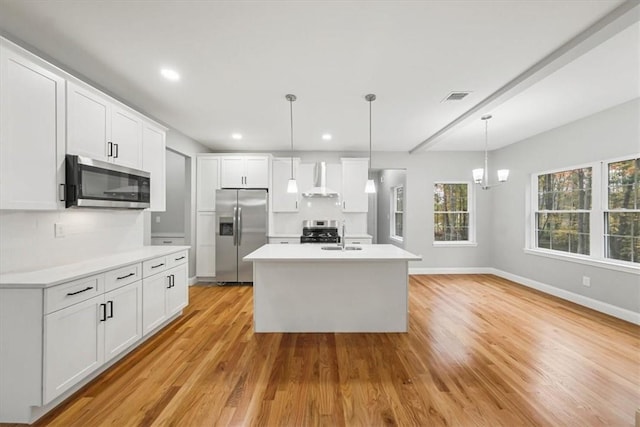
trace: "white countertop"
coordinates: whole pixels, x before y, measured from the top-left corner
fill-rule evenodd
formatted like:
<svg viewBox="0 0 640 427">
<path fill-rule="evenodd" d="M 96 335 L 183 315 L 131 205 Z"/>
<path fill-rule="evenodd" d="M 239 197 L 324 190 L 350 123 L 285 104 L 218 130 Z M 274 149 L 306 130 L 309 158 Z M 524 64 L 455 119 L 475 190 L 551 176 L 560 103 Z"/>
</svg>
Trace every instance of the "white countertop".
<svg viewBox="0 0 640 427">
<path fill-rule="evenodd" d="M 44 288 L 110 270 L 131 264 L 189 249 L 191 246 L 144 246 L 139 249 L 120 253 L 108 256 L 92 259 L 77 263 L 58 266 L 50 268 L 25 272 L 0 274 L 0 288 Z"/>
<path fill-rule="evenodd" d="M 321 248 L 325 246 L 337 246 L 333 244 L 292 245 L 267 244 L 244 257 L 244 261 L 356 261 L 388 260 L 399 261 L 417 261 L 422 260 L 422 256 L 413 254 L 395 246 L 387 244 L 381 245 L 356 245 L 363 250 L 336 251 L 338 250 L 322 250 Z"/>
</svg>

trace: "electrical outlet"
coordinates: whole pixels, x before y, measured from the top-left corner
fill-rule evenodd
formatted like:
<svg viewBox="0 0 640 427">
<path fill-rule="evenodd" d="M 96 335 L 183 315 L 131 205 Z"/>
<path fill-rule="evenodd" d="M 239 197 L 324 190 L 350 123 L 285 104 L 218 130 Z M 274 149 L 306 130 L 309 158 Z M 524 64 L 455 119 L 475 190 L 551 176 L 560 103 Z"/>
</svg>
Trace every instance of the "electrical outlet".
<svg viewBox="0 0 640 427">
<path fill-rule="evenodd" d="M 54 226 L 54 234 L 56 238 L 61 238 L 65 236 L 65 229 L 63 224 L 61 223 L 55 223 Z"/>
<path fill-rule="evenodd" d="M 161 221 L 161 220 L 160 216 L 156 216 L 155 218 L 155 222 L 158 223 L 162 222 Z"/>
<path fill-rule="evenodd" d="M 582 281 L 582 285 L 586 287 L 590 287 L 591 285 L 590 281 L 590 277 L 586 276 L 583 276 Z"/>
</svg>

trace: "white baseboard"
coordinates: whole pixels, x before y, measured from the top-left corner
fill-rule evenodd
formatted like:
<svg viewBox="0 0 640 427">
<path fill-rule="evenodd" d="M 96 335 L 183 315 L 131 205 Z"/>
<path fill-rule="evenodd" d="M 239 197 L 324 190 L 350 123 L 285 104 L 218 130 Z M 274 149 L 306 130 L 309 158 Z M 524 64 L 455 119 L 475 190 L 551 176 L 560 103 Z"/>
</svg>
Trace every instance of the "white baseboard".
<svg viewBox="0 0 640 427">
<path fill-rule="evenodd" d="M 190 277 L 188 281 L 188 285 L 191 286 L 198 282 L 197 277 L 195 276 L 191 277 Z"/>
<path fill-rule="evenodd" d="M 590 308 L 597 311 L 635 324 L 640 326 L 640 313 L 635 312 L 584 296 L 527 278 L 503 271 L 498 269 L 490 268 L 490 273 L 517 283 L 540 291 L 580 305 Z"/>
<path fill-rule="evenodd" d="M 494 274 L 494 269 L 485 267 L 472 267 L 468 268 L 409 268 L 409 274 L 428 274 L 432 275 L 445 274 Z"/>
<path fill-rule="evenodd" d="M 565 290 L 530 279 L 490 267 L 472 267 L 470 268 L 417 268 L 409 269 L 409 274 L 428 274 L 432 275 L 445 274 L 492 274 L 517 283 L 583 306 L 594 310 L 640 326 L 640 313 L 635 312 Z"/>
</svg>

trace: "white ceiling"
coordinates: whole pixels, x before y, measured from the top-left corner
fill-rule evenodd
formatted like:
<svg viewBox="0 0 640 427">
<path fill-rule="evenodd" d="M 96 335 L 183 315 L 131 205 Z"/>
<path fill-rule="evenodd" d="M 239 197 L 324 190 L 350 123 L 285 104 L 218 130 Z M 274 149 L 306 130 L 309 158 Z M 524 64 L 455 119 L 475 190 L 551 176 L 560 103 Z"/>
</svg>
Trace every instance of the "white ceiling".
<svg viewBox="0 0 640 427">
<path fill-rule="evenodd" d="M 409 151 L 621 5 L 623 0 L 489 1 L 142 1 L 50 1 L 0 0 L 0 30 L 10 38 L 33 46 L 67 68 L 80 73 L 120 99 L 215 150 L 276 151 L 289 149 L 289 106 L 284 94 L 293 93 L 299 98 L 294 104 L 295 151 L 337 150 L 342 152 L 368 149 L 368 106 L 363 95 L 374 92 L 378 98 L 373 104 L 373 143 L 375 151 Z M 489 124 L 491 148 L 507 145 L 639 96 L 640 25 L 636 23 L 607 36 L 597 35 L 593 48 L 555 71 L 538 74 L 535 84 L 525 85 L 470 115 L 449 131 L 429 144 L 429 150 L 482 150 L 485 143 L 480 115 L 492 112 L 494 117 Z M 161 66 L 174 67 L 183 77 L 178 83 L 170 83 L 158 75 Z M 464 101 L 441 103 L 449 91 L 473 91 Z M 320 140 L 322 132 L 331 132 L 335 138 L 329 142 Z M 244 134 L 241 142 L 230 139 L 233 132 Z"/>
</svg>

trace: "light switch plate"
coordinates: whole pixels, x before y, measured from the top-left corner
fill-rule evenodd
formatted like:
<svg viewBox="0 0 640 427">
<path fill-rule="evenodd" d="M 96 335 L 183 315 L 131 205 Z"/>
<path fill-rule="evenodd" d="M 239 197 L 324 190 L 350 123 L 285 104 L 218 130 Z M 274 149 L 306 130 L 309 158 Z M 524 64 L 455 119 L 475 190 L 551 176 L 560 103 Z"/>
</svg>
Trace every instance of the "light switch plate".
<svg viewBox="0 0 640 427">
<path fill-rule="evenodd" d="M 55 223 L 54 226 L 54 234 L 56 238 L 60 238 L 65 236 L 65 229 L 63 224 L 61 223 Z"/>
</svg>

